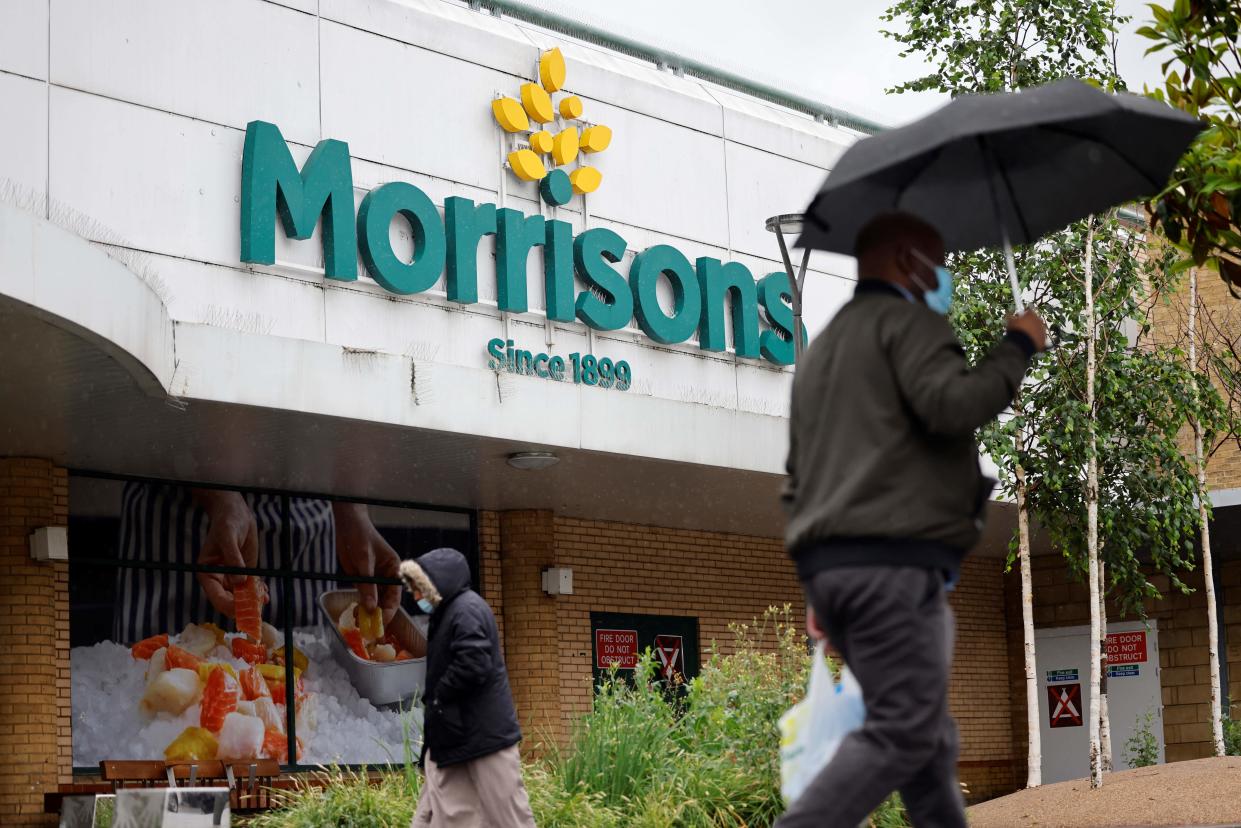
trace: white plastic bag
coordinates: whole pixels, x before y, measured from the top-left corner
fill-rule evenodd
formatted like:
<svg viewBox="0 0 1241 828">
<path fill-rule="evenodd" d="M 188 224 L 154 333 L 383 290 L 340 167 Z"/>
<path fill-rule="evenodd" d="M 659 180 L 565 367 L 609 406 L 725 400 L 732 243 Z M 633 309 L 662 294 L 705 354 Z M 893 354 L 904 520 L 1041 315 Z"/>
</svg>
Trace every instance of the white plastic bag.
<svg viewBox="0 0 1241 828">
<path fill-rule="evenodd" d="M 825 642 L 821 641 L 816 646 L 806 696 L 803 700 L 788 710 L 779 720 L 781 772 L 781 791 L 787 805 L 791 805 L 802 793 L 810 782 L 832 758 L 844 737 L 863 723 L 865 711 L 861 687 L 846 667 L 842 668 L 840 684 L 835 683 L 827 666 Z"/>
</svg>

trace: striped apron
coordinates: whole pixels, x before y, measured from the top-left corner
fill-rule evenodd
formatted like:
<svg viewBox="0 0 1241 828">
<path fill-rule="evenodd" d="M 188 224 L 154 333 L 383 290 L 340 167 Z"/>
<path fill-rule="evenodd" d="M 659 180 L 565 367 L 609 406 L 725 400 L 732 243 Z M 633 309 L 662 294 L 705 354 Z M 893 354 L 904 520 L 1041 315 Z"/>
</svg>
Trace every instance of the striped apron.
<svg viewBox="0 0 1241 828">
<path fill-rule="evenodd" d="M 208 517 L 194 502 L 188 488 L 172 485 L 127 481 L 122 496 L 119 550 L 122 564 L 117 573 L 117 605 L 114 614 L 113 641 L 129 644 L 159 633 L 179 634 L 189 623 L 213 622 L 227 630 L 233 630 L 233 622 L 214 610 L 192 572 L 123 567 L 124 561 L 152 561 L 189 566 L 196 562 L 208 532 Z M 290 497 L 291 571 L 298 573 L 336 574 L 334 518 L 329 501 Z M 282 508 L 280 495 L 246 493 L 242 496 L 256 517 L 259 568 L 279 569 L 281 557 Z M 319 622 L 316 600 L 320 592 L 336 588 L 334 582 L 294 579 L 291 592 L 293 626 L 305 626 Z M 284 596 L 278 579 L 266 578 L 271 601 L 264 608 L 263 619 L 281 628 Z"/>
</svg>

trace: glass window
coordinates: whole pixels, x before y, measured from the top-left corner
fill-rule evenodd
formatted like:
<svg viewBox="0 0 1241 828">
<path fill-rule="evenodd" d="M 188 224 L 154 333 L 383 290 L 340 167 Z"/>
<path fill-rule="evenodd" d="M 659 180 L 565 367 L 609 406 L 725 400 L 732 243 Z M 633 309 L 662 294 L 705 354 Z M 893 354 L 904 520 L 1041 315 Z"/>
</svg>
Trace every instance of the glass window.
<svg viewBox="0 0 1241 828">
<path fill-rule="evenodd" d="M 473 514 L 268 492 L 204 488 L 160 482 L 73 475 L 70 481 L 70 628 L 74 766 L 93 769 L 104 759 L 276 758 L 293 765 L 386 763 L 403 759 L 406 727 L 416 736 L 421 714 L 412 708 L 424 681 L 425 622 L 396 580 L 398 562 L 444 545 L 461 549 L 477 574 Z"/>
</svg>

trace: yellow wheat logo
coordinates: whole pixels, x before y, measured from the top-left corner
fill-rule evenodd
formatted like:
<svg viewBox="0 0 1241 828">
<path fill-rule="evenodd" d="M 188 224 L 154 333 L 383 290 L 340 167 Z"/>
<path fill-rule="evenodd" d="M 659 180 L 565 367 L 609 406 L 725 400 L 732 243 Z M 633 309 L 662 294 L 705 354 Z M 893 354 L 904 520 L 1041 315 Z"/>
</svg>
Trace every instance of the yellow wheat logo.
<svg viewBox="0 0 1241 828">
<path fill-rule="evenodd" d="M 566 76 L 566 66 L 560 48 L 542 53 L 539 62 L 539 82 L 524 83 L 520 90 L 520 100 L 508 97 L 498 97 L 492 103 L 493 115 L 507 133 L 528 135 L 528 146 L 511 151 L 507 158 L 509 167 L 520 180 L 538 181 L 541 197 L 552 206 L 566 205 L 574 194 L 583 195 L 597 190 L 602 180 L 602 173 L 594 167 L 580 164 L 567 173 L 562 169 L 578 160 L 580 154 L 592 155 L 606 150 L 611 143 L 612 129 L 602 125 L 587 125 L 582 121 L 583 103 L 577 95 L 565 95 L 554 101 L 552 96 L 563 89 Z M 547 125 L 557 126 L 558 117 L 565 126 L 553 135 Z M 583 129 L 570 122 L 583 122 Z"/>
</svg>

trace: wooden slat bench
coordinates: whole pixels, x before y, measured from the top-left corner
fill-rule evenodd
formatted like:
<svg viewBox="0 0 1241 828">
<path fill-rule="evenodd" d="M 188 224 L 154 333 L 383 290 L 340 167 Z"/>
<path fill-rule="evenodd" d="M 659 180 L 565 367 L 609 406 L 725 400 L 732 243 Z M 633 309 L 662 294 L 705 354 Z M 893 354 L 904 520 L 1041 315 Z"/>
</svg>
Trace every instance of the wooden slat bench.
<svg viewBox="0 0 1241 828">
<path fill-rule="evenodd" d="M 110 784 L 113 791 L 127 787 L 163 787 L 227 785 L 231 792 L 231 807 L 235 810 L 262 810 L 271 806 L 270 788 L 281 772 L 277 761 L 269 759 L 232 761 L 208 760 L 193 762 L 170 762 L 158 760 L 105 760 L 100 762 L 101 780 Z"/>
</svg>

